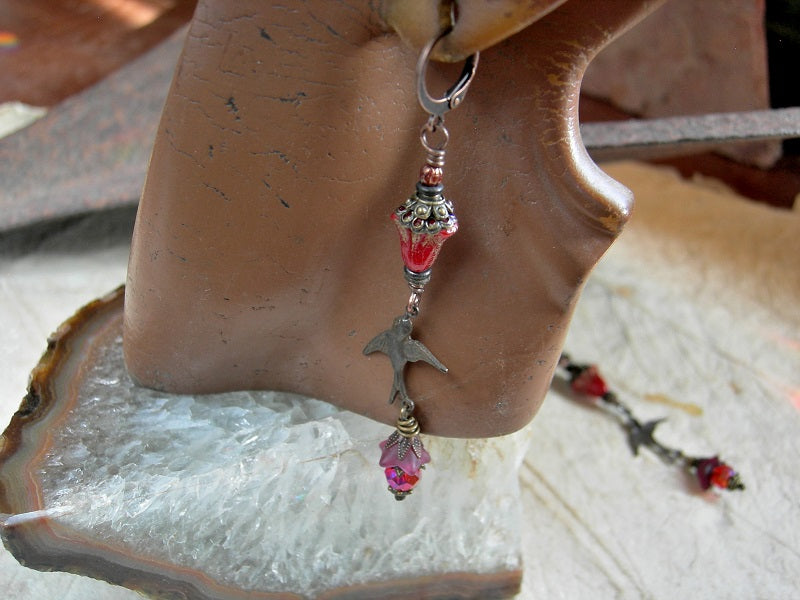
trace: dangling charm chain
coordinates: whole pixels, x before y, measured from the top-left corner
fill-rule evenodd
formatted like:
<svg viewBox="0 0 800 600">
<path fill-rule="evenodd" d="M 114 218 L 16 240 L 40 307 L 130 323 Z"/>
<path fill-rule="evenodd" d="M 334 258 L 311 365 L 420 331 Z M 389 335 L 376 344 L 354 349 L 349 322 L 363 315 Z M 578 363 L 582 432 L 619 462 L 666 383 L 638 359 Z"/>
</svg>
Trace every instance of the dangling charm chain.
<svg viewBox="0 0 800 600">
<path fill-rule="evenodd" d="M 688 473 L 694 476 L 700 488 L 706 490 L 712 487 L 729 490 L 744 490 L 745 488 L 740 476 L 732 467 L 720 460 L 718 456 L 698 457 L 689 456 L 680 450 L 663 445 L 654 436 L 654 429 L 665 419 L 660 419 L 643 422 L 639 421 L 630 410 L 607 385 L 595 365 L 575 364 L 565 352 L 560 358 L 559 365 L 568 375 L 570 386 L 574 391 L 587 397 L 594 398 L 599 406 L 617 417 L 627 433 L 629 446 L 634 455 L 638 454 L 639 448 L 643 446 L 652 451 L 666 463 L 678 465 Z"/>
<path fill-rule="evenodd" d="M 431 269 L 444 242 L 458 230 L 458 223 L 451 204 L 443 195 L 443 170 L 445 162 L 445 147 L 449 140 L 449 133 L 444 125 L 444 115 L 461 103 L 474 75 L 478 60 L 478 53 L 467 59 L 459 80 L 438 100 L 428 94 L 425 78 L 429 56 L 438 38 L 429 43 L 422 51 L 416 69 L 418 97 L 421 105 L 430 116 L 420 132 L 420 142 L 426 152 L 426 160 L 421 169 L 415 190 L 407 200 L 392 213 L 391 217 L 399 233 L 405 278 L 411 292 L 403 314 L 395 318 L 391 327 L 377 335 L 364 347 L 363 354 L 382 352 L 389 357 L 394 373 L 389 403 L 400 397 L 400 412 L 394 432 L 380 444 L 382 452 L 379 464 L 383 467 L 389 490 L 397 500 L 402 500 L 411 493 L 419 478 L 420 472 L 431 459 L 419 436 L 420 426 L 413 414 L 415 406 L 406 389 L 404 374 L 406 363 L 424 361 L 444 373 L 448 370 L 420 341 L 411 338 L 413 319 L 419 315 L 422 295 L 431 277 Z M 439 138 L 438 144 L 431 141 L 435 135 Z"/>
</svg>

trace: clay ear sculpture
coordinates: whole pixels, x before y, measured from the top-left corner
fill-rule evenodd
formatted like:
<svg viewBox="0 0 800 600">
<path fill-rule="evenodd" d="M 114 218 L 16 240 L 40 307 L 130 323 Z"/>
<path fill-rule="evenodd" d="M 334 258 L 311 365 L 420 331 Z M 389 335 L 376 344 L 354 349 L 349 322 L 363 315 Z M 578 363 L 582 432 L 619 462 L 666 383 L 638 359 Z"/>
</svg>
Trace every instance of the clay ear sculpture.
<svg viewBox="0 0 800 600">
<path fill-rule="evenodd" d="M 387 28 L 365 3 L 272 4 L 251 0 L 233 3 L 200 0 L 160 123 L 135 229 L 125 298 L 124 347 L 128 371 L 141 385 L 173 392 L 200 393 L 245 389 L 286 390 L 321 399 L 392 425 L 398 414 L 385 400 L 393 378 L 392 365 L 380 353 L 364 356 L 362 351 L 408 294 L 391 213 L 406 200 L 423 156 L 418 142 L 423 115 L 417 102 L 414 73 L 418 55 Z M 594 2 L 573 0 L 535 4 L 541 12 L 523 31 L 484 51 L 467 101 L 447 119 L 453 139 L 448 147 L 447 197 L 458 205 L 459 232 L 439 255 L 436 276 L 425 291 L 425 312 L 415 321 L 414 336 L 450 369 L 408 368 L 404 383 L 419 402 L 414 414 L 426 433 L 458 437 L 488 437 L 516 431 L 530 421 L 541 403 L 558 360 L 569 320 L 586 277 L 624 225 L 633 205 L 629 191 L 608 177 L 588 158 L 578 133 L 577 108 L 581 77 L 593 54 L 660 3 L 651 1 L 607 0 L 599 13 Z M 452 58 L 498 37 L 466 36 L 462 46 L 456 45 L 459 23 L 441 45 Z M 427 76 L 431 89 L 446 89 L 453 72 L 432 63 Z M 459 2 L 464 26 L 470 22 L 479 3 Z M 392 14 L 405 39 L 417 26 Z"/>
</svg>

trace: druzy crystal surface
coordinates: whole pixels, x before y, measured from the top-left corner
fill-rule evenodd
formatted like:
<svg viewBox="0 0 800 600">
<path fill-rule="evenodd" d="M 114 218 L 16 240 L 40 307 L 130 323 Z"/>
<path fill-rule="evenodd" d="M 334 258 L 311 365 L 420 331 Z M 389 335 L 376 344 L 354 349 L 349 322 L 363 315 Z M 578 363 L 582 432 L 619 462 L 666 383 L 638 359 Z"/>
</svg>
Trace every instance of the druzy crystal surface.
<svg viewBox="0 0 800 600">
<path fill-rule="evenodd" d="M 93 344 L 90 363 L 76 379 L 65 402 L 48 410 L 64 413 L 37 439 L 23 441 L 36 446 L 26 464 L 39 489 L 41 506 L 34 503 L 27 510 L 41 510 L 55 523 L 103 550 L 146 572 L 150 562 L 170 571 L 199 573 L 221 588 L 247 592 L 290 592 L 309 598 L 345 587 L 456 574 L 509 574 L 520 569 L 518 467 L 526 445 L 527 432 L 486 440 L 461 440 L 425 437 L 435 461 L 425 470 L 425 483 L 403 504 L 387 493 L 384 473 L 375 467 L 378 442 L 390 428 L 320 401 L 286 393 L 244 392 L 199 396 L 165 394 L 135 386 L 125 371 L 118 328 L 107 327 Z"/>
</svg>

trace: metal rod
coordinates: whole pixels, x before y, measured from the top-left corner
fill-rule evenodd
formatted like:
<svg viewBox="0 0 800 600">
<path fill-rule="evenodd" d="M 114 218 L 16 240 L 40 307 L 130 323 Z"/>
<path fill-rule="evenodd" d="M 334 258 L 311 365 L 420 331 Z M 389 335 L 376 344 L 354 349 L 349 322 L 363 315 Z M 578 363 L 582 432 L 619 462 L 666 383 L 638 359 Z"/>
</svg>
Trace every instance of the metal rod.
<svg viewBox="0 0 800 600">
<path fill-rule="evenodd" d="M 651 119 L 641 119 L 581 124 L 581 134 L 584 144 L 592 157 L 597 160 L 633 157 L 650 157 L 682 154 L 700 149 L 708 149 L 738 142 L 773 139 L 786 139 L 800 137 L 800 107 L 780 109 L 724 113 Z"/>
</svg>

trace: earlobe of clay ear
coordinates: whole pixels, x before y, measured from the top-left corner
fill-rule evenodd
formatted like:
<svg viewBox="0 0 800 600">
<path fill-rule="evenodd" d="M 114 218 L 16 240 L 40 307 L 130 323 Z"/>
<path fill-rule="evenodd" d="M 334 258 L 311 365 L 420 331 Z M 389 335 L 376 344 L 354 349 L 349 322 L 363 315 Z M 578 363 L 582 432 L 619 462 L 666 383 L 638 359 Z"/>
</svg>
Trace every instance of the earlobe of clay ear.
<svg viewBox="0 0 800 600">
<path fill-rule="evenodd" d="M 451 26 L 450 8 L 451 2 L 439 0 L 380 0 L 377 7 L 377 12 L 388 28 L 394 31 L 406 44 L 415 49 L 419 50 L 432 39 L 439 36 Z"/>
<path fill-rule="evenodd" d="M 381 18 L 409 45 L 418 50 L 435 37 L 452 27 L 452 31 L 442 39 L 432 53 L 432 59 L 447 62 L 456 62 L 496 44 L 518 32 L 562 4 L 566 0 L 533 0 L 526 2 L 515 0 L 496 0 L 489 2 L 481 0 L 383 0 L 378 8 Z"/>
</svg>

